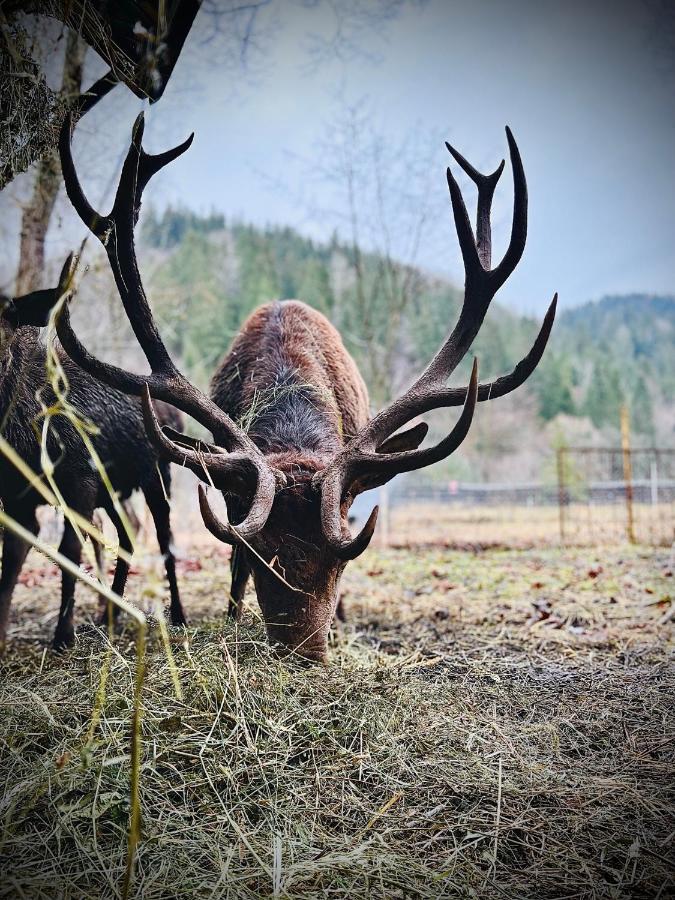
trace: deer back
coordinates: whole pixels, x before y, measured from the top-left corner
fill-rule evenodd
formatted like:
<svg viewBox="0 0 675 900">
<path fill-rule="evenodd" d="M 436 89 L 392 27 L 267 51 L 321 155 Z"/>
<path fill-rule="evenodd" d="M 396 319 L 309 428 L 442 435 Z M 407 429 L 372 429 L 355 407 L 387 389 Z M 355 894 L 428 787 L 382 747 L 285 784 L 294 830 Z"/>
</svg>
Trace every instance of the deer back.
<svg viewBox="0 0 675 900">
<path fill-rule="evenodd" d="M 211 383 L 211 395 L 216 404 L 240 424 L 263 452 L 274 453 L 308 450 L 314 452 L 335 452 L 368 422 L 369 406 L 367 389 L 353 359 L 345 348 L 340 335 L 331 323 L 318 311 L 297 300 L 270 302 L 259 308 L 248 318 L 216 372 Z"/>
<path fill-rule="evenodd" d="M 87 374 L 66 355 L 61 353 L 60 362 L 68 382 L 68 400 L 83 420 L 95 424 L 97 432 L 92 439 L 96 451 L 122 497 L 126 497 L 154 474 L 159 457 L 146 436 L 139 400 L 107 387 Z M 46 348 L 39 340 L 39 328 L 25 327 L 16 330 L 0 361 L 0 433 L 34 471 L 41 471 L 41 429 L 44 411 L 57 401 L 49 383 Z M 46 441 L 48 455 L 56 465 L 55 474 L 57 482 L 70 495 L 81 481 L 97 477 L 81 437 L 65 416 L 57 415 L 50 420 Z M 18 496 L 26 490 L 25 480 L 5 458 L 0 455 L 0 497 Z"/>
</svg>

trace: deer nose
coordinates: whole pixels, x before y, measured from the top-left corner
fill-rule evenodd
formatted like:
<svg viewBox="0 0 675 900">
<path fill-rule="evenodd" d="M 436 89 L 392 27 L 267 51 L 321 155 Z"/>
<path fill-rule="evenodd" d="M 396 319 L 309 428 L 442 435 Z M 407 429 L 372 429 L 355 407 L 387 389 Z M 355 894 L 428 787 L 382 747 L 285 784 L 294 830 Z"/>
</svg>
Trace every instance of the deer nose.
<svg viewBox="0 0 675 900">
<path fill-rule="evenodd" d="M 293 658 L 300 662 L 308 665 L 312 664 L 327 665 L 328 659 L 327 648 L 312 648 L 300 646 L 296 648 L 277 648 L 276 652 L 281 656 L 287 658 Z"/>
<path fill-rule="evenodd" d="M 292 658 L 309 663 L 316 663 L 324 665 L 327 663 L 328 655 L 327 641 L 314 634 L 303 638 L 301 635 L 294 634 L 287 629 L 271 627 L 268 626 L 268 636 L 275 653 L 282 658 Z"/>
</svg>

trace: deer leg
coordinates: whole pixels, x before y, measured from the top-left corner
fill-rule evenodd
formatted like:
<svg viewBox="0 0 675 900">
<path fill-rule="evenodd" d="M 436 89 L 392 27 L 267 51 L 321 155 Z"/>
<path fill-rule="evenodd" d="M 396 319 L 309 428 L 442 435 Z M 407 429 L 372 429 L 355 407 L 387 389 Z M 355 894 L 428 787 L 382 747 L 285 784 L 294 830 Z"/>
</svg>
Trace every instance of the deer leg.
<svg viewBox="0 0 675 900">
<path fill-rule="evenodd" d="M 0 649 L 4 648 L 6 637 L 11 601 L 14 590 L 30 547 L 30 545 L 25 542 L 8 529 L 5 529 L 3 538 L 2 569 L 0 576 Z M 37 536 L 39 528 L 35 514 L 35 508 L 13 509 L 6 507 L 6 511 L 8 515 L 32 533 Z"/>
<path fill-rule="evenodd" d="M 187 620 L 181 604 L 176 574 L 175 558 L 173 548 L 173 537 L 171 529 L 170 516 L 171 507 L 165 495 L 162 485 L 158 482 L 144 489 L 144 494 L 154 522 L 160 550 L 163 556 L 170 593 L 170 620 L 172 625 L 179 626 L 187 626 Z M 164 472 L 164 482 L 168 490 L 168 478 Z"/>
<path fill-rule="evenodd" d="M 237 545 L 233 547 L 230 561 L 231 573 L 231 585 L 230 598 L 228 608 L 228 618 L 240 623 L 243 611 L 243 602 L 246 586 L 250 573 L 250 567 L 246 556 L 246 552 L 244 548 Z"/>
<path fill-rule="evenodd" d="M 62 570 L 61 604 L 53 641 L 53 648 L 59 652 L 73 646 L 75 634 L 73 622 L 76 583 L 77 579 L 69 573 Z M 64 494 L 64 499 L 67 506 L 91 523 L 96 506 L 97 482 L 93 479 L 83 478 L 69 484 L 68 494 Z M 70 520 L 66 517 L 59 552 L 68 559 L 79 568 L 82 552 L 82 544 L 79 536 Z"/>
<path fill-rule="evenodd" d="M 130 556 L 133 551 L 133 545 L 119 515 L 110 498 L 106 497 L 104 507 L 118 535 L 118 554 L 113 578 L 112 591 L 121 597 L 124 593 L 128 576 L 130 565 L 128 561 L 122 557 L 120 551 L 125 551 Z M 112 627 L 118 620 L 120 609 L 117 605 L 102 600 L 99 606 L 98 625 Z"/>
<path fill-rule="evenodd" d="M 70 648 L 74 643 L 74 630 L 73 619 L 76 579 L 72 574 L 62 570 L 62 578 L 61 603 L 58 620 L 53 640 L 54 649 L 60 651 Z M 58 551 L 77 566 L 80 564 L 82 548 L 80 539 L 70 521 L 66 518 L 62 539 Z"/>
</svg>

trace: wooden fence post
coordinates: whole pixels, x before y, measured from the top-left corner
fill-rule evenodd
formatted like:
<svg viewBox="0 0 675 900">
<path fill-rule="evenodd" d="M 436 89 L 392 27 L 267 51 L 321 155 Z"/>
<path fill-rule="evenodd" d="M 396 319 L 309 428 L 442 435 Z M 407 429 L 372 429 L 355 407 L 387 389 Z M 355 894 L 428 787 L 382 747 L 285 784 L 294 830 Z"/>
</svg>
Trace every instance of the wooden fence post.
<svg viewBox="0 0 675 900">
<path fill-rule="evenodd" d="M 558 494 L 559 518 L 559 526 L 560 540 L 561 544 L 565 544 L 565 508 L 566 496 L 565 473 L 564 456 L 566 448 L 561 446 L 556 450 L 557 462 Z"/>
<path fill-rule="evenodd" d="M 628 541 L 632 544 L 636 544 L 634 525 L 633 502 L 632 467 L 630 439 L 630 427 L 628 407 L 624 404 L 621 408 L 621 433 L 623 464 L 623 472 L 625 488 L 626 512 L 626 530 Z"/>
</svg>

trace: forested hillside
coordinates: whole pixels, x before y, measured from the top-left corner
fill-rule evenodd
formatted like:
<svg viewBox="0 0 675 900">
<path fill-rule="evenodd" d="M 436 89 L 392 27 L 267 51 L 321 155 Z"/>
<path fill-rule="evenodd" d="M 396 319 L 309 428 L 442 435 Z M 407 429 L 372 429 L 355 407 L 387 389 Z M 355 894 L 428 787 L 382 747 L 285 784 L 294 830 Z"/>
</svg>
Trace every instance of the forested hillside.
<svg viewBox="0 0 675 900">
<path fill-rule="evenodd" d="M 401 388 L 426 363 L 458 315 L 461 293 L 455 285 L 333 239 L 326 245 L 317 244 L 289 228 L 258 229 L 235 221 L 226 223 L 222 215 L 199 216 L 183 210 L 167 210 L 160 215 L 150 208 L 144 215 L 141 234 L 144 256 L 150 267 L 149 287 L 166 336 L 187 369 L 203 382 L 207 380 L 249 311 L 271 298 L 300 298 L 324 312 L 337 325 L 367 380 L 375 406 L 381 404 Z M 473 442 L 484 456 L 509 457 L 516 449 L 508 431 L 517 433 L 519 442 L 544 448 L 564 439 L 590 441 L 615 440 L 621 403 L 629 404 L 635 436 L 640 443 L 672 441 L 675 370 L 672 350 L 675 337 L 675 298 L 637 296 L 609 297 L 560 314 L 543 363 L 517 397 L 490 404 L 490 440 L 481 439 L 479 425 Z M 508 371 L 529 347 L 540 323 L 505 310 L 495 300 L 474 348 L 483 381 Z M 467 378 L 468 359 L 454 379 Z M 538 462 L 523 466 L 534 477 Z M 505 439 L 494 438 L 503 430 Z"/>
</svg>

